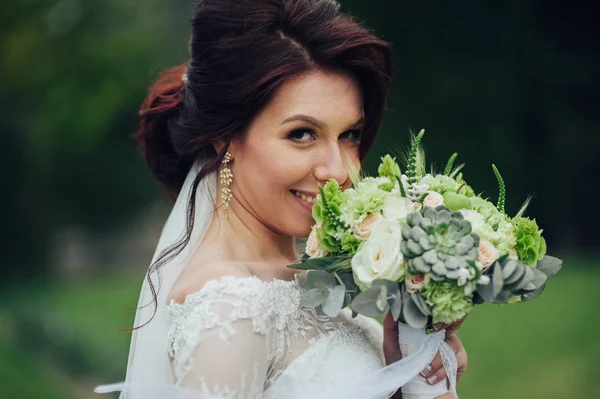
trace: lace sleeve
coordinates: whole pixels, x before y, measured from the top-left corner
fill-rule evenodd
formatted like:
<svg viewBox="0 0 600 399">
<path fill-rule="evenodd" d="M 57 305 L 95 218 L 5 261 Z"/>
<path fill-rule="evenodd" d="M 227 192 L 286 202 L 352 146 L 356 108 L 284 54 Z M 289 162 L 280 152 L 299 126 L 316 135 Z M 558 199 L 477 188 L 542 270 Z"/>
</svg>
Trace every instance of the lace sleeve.
<svg viewBox="0 0 600 399">
<path fill-rule="evenodd" d="M 267 352 L 267 336 L 266 325 L 256 321 L 261 312 L 259 298 L 261 294 L 260 282 L 255 278 L 238 278 L 228 276 L 207 282 L 201 290 L 188 296 L 183 304 L 170 303 L 169 308 L 171 320 L 169 334 L 169 347 L 175 379 L 177 386 L 199 392 L 207 397 L 240 398 L 257 398 L 263 392 L 269 363 Z"/>
</svg>

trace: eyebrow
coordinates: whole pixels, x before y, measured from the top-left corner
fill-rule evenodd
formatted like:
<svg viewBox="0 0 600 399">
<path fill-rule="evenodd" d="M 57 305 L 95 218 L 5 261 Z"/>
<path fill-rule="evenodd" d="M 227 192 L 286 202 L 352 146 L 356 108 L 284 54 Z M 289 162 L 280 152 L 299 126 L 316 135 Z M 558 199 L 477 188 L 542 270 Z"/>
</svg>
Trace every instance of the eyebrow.
<svg viewBox="0 0 600 399">
<path fill-rule="evenodd" d="M 283 121 L 281 125 L 292 122 L 297 121 L 303 121 L 311 124 L 316 127 L 320 129 L 325 129 L 326 124 L 320 121 L 313 117 L 306 115 L 302 114 L 298 114 L 290 117 Z M 364 124 L 366 118 L 362 117 L 351 125 L 348 129 L 356 128 Z"/>
</svg>

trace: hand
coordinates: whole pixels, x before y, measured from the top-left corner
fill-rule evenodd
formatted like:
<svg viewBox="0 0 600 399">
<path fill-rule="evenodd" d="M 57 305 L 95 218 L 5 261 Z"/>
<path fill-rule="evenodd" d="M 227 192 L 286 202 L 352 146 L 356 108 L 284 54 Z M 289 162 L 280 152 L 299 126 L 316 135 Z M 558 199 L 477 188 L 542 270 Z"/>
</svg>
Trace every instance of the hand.
<svg viewBox="0 0 600 399">
<path fill-rule="evenodd" d="M 450 392 L 449 392 L 435 398 L 436 399 L 458 399 L 458 397 L 454 394 Z"/>
<path fill-rule="evenodd" d="M 457 383 L 467 369 L 467 354 L 460 339 L 457 335 L 457 330 L 463 325 L 465 318 L 451 324 L 438 324 L 433 327 L 437 332 L 446 328 L 446 341 L 456 355 L 458 367 L 457 374 Z M 397 322 L 394 321 L 390 312 L 385 316 L 383 328 L 384 330 L 384 336 L 383 349 L 386 362 L 388 365 L 401 359 L 402 357 L 398 341 L 398 329 Z M 446 371 L 443 367 L 441 358 L 439 352 L 429 366 L 424 370 L 426 374 L 420 373 L 430 384 L 434 384 L 446 378 Z M 439 399 L 451 399 L 453 396 L 442 395 Z"/>
<path fill-rule="evenodd" d="M 465 320 L 466 316 L 461 319 L 451 324 L 439 323 L 434 326 L 434 330 L 439 331 L 446 329 L 446 342 L 455 353 L 457 360 L 457 384 L 467 368 L 467 354 L 461 341 L 457 334 L 458 329 L 461 328 Z M 442 361 L 439 352 L 429 366 L 421 374 L 430 384 L 434 384 L 446 378 L 446 371 L 442 365 Z"/>
</svg>

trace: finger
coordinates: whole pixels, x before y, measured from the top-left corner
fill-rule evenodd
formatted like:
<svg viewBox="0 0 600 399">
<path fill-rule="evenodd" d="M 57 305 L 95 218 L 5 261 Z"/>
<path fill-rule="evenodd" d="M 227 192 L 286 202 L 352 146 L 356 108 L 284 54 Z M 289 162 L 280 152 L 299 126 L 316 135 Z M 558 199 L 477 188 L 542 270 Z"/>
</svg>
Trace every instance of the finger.
<svg viewBox="0 0 600 399">
<path fill-rule="evenodd" d="M 440 367 L 430 373 L 425 379 L 428 384 L 433 385 L 445 380 L 447 375 L 445 368 L 441 365 Z"/>
<path fill-rule="evenodd" d="M 456 335 L 457 331 L 462 327 L 465 321 L 467 316 L 465 315 L 464 317 L 451 324 L 446 327 L 446 333 L 450 335 Z"/>
<path fill-rule="evenodd" d="M 464 317 L 452 323 L 436 323 L 433 327 L 435 331 L 440 331 L 445 329 L 448 335 L 449 334 L 455 334 L 458 329 L 461 328 L 466 318 L 466 314 Z"/>
<path fill-rule="evenodd" d="M 394 322 L 391 312 L 388 312 L 384 319 L 383 328 L 384 326 L 384 331 L 390 332 L 395 332 L 397 336 L 398 332 L 398 324 L 395 320 Z"/>
<path fill-rule="evenodd" d="M 384 336 L 383 349 L 385 360 L 388 365 L 393 363 L 401 359 L 402 357 L 398 340 L 398 324 L 393 319 L 391 313 L 388 313 L 384 319 Z"/>
<path fill-rule="evenodd" d="M 454 352 L 456 356 L 457 362 L 457 382 L 458 382 L 466 370 L 467 368 L 468 359 L 466 351 L 459 337 L 455 335 L 446 340 L 447 343 Z"/>
<path fill-rule="evenodd" d="M 436 399 L 458 399 L 458 397 L 454 394 L 450 392 L 449 392 L 435 398 Z"/>
<path fill-rule="evenodd" d="M 440 370 L 438 369 L 442 368 L 442 361 L 441 357 L 439 353 L 438 352 L 430 364 L 423 369 L 420 374 L 426 379 L 430 377 Z"/>
</svg>

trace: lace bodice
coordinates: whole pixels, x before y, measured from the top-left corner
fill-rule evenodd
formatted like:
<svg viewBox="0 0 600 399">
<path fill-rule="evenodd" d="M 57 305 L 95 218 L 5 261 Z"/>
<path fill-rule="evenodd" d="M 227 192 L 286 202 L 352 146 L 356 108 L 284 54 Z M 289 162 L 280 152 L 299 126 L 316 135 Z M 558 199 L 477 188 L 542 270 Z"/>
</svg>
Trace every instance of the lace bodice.
<svg viewBox="0 0 600 399">
<path fill-rule="evenodd" d="M 200 392 L 211 398 L 312 398 L 318 392 L 320 398 L 332 380 L 347 379 L 351 380 L 383 366 L 382 342 L 383 336 L 382 328 L 376 321 L 360 316 L 352 319 L 348 308 L 333 319 L 313 309 L 300 308 L 300 300 L 303 288 L 297 279 L 292 281 L 276 280 L 266 282 L 254 276 L 246 277 L 225 276 L 208 282 L 200 290 L 187 296 L 183 304 L 172 302 L 167 306 L 168 349 L 175 381 L 178 386 Z"/>
</svg>

